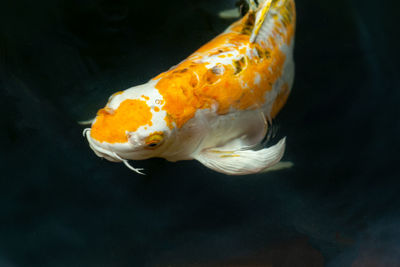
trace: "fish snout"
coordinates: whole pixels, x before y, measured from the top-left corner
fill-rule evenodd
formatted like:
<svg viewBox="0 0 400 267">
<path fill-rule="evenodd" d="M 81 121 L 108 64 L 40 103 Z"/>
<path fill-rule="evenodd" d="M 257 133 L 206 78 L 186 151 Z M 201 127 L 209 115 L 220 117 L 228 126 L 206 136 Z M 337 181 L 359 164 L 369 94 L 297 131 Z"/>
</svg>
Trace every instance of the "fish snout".
<svg viewBox="0 0 400 267">
<path fill-rule="evenodd" d="M 90 136 L 90 129 L 85 129 L 84 134 L 84 135 L 88 141 L 90 147 L 98 157 L 104 158 L 110 161 L 115 162 L 120 162 L 122 161 L 115 156 L 115 152 L 112 151 L 108 148 L 104 147 L 105 145 L 97 141 Z"/>
</svg>

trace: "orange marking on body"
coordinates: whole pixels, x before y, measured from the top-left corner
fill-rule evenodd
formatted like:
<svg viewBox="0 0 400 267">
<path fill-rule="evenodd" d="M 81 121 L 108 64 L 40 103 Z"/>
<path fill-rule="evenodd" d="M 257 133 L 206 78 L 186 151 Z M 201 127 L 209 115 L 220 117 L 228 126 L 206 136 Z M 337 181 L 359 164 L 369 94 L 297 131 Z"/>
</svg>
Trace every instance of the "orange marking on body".
<svg viewBox="0 0 400 267">
<path fill-rule="evenodd" d="M 242 110 L 255 109 L 261 107 L 265 102 L 266 92 L 270 91 L 273 85 L 282 74 L 282 69 L 287 56 L 281 51 L 277 41 L 270 37 L 267 41 L 260 44 L 249 43 L 250 36 L 243 30 L 247 25 L 248 14 L 231 27 L 231 31 L 218 36 L 200 48 L 186 60 L 177 65 L 175 69 L 164 72 L 154 78 L 158 80 L 156 87 L 165 101 L 165 105 L 161 108 L 167 112 L 165 119 L 171 129 L 175 123 L 178 128 L 182 127 L 187 121 L 194 117 L 197 110 L 204 109 L 217 105 L 219 114 L 227 114 L 231 109 Z M 200 61 L 207 56 L 230 51 L 238 51 L 243 57 L 232 62 L 233 64 L 222 65 L 224 72 L 216 73 L 206 67 L 210 63 Z M 290 14 L 292 20 L 285 29 L 276 30 L 274 34 L 281 35 L 284 42 L 289 43 L 294 32 L 290 27 L 294 28 L 294 15 Z M 286 98 L 282 95 L 279 100 L 274 108 L 272 118 L 283 105 Z M 259 54 L 259 57 L 247 58 L 247 53 L 249 49 L 255 54 Z M 255 83 L 255 74 L 260 74 L 259 82 Z M 282 27 L 281 22 L 274 27 Z M 285 6 L 280 9 L 291 9 Z M 283 34 L 286 28 L 288 33 Z M 293 1 L 287 1 L 291 5 Z"/>
<path fill-rule="evenodd" d="M 105 109 L 99 109 L 95 122 L 92 126 L 90 134 L 92 138 L 100 142 L 115 143 L 124 143 L 128 141 L 126 132 L 135 132 L 140 126 L 149 125 L 151 126 L 152 115 L 149 107 L 145 101 L 134 99 L 129 99 L 122 102 L 116 110 L 111 114 Z"/>
</svg>

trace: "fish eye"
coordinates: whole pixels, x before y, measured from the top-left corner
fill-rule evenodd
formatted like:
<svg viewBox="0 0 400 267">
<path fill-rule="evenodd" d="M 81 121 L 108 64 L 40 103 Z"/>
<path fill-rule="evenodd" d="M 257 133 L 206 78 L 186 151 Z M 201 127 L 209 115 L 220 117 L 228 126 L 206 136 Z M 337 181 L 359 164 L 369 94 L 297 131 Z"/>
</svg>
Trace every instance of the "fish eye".
<svg viewBox="0 0 400 267">
<path fill-rule="evenodd" d="M 147 137 L 145 141 L 146 144 L 146 148 L 153 149 L 157 147 L 163 142 L 164 138 L 163 133 L 161 132 L 156 132 Z"/>
<path fill-rule="evenodd" d="M 150 147 L 154 147 L 158 145 L 158 143 L 151 143 L 147 145 Z"/>
</svg>

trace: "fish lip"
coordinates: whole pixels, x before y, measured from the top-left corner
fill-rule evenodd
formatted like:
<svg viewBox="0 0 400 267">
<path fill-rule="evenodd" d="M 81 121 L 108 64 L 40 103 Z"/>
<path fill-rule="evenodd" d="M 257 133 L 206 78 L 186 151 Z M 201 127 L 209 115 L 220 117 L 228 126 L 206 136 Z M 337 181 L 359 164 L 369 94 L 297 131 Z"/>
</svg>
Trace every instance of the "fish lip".
<svg viewBox="0 0 400 267">
<path fill-rule="evenodd" d="M 113 152 L 105 149 L 98 144 L 97 144 L 98 142 L 91 137 L 89 132 L 86 136 L 87 139 L 90 147 L 95 153 L 98 156 L 106 159 L 113 162 L 121 162 L 121 160 L 116 157 Z"/>
<path fill-rule="evenodd" d="M 141 150 L 140 148 L 136 148 L 130 143 L 129 142 L 125 143 L 110 144 L 106 142 L 100 142 L 90 136 L 90 131 L 86 132 L 86 137 L 88 141 L 89 145 L 96 155 L 100 157 L 105 158 L 110 161 L 115 162 L 123 162 L 123 160 L 130 158 L 130 157 L 126 155 L 131 155 Z M 116 150 L 112 148 L 112 145 L 116 145 L 117 149 Z M 118 145 L 122 146 L 118 148 Z M 126 147 L 121 147 L 123 146 L 128 146 Z"/>
</svg>

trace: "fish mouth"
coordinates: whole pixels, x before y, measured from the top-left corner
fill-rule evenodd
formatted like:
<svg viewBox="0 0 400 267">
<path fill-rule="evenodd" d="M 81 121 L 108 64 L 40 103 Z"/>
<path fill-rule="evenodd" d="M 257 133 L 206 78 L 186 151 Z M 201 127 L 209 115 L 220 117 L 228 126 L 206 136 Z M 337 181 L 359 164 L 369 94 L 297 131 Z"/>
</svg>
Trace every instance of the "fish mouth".
<svg viewBox="0 0 400 267">
<path fill-rule="evenodd" d="M 90 136 L 90 132 L 91 130 L 92 129 L 88 128 L 83 131 L 83 135 L 88 141 L 90 147 L 98 157 L 101 157 L 113 162 L 120 162 L 123 161 L 119 158 L 121 157 L 117 157 L 116 153 L 106 149 L 102 147 Z"/>
<path fill-rule="evenodd" d="M 91 130 L 92 129 L 88 128 L 83 130 L 83 135 L 88 141 L 90 147 L 98 157 L 101 157 L 106 159 L 112 162 L 123 162 L 125 166 L 137 173 L 142 175 L 146 175 L 140 171 L 144 170 L 141 168 L 135 168 L 129 164 L 128 160 L 118 155 L 117 153 L 110 150 L 104 148 L 99 144 L 97 144 L 98 142 L 92 138 L 91 139 L 90 132 Z"/>
</svg>

